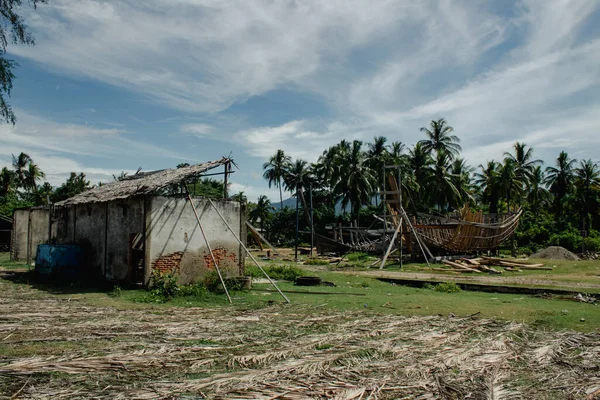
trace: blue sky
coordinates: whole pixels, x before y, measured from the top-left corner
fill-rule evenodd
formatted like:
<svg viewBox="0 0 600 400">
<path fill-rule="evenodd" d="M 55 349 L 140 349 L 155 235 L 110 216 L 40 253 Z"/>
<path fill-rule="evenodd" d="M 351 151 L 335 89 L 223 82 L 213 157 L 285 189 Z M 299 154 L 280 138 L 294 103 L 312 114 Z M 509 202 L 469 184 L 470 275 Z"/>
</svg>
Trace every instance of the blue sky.
<svg viewBox="0 0 600 400">
<path fill-rule="evenodd" d="M 368 141 L 379 135 L 411 145 L 422 138 L 419 128 L 435 118 L 445 117 L 462 140 L 464 155 L 472 166 L 500 157 L 518 140 L 535 147 L 535 155 L 550 164 L 563 149 L 576 159 L 600 159 L 600 2 L 595 0 L 459 1 L 373 1 L 331 0 L 327 1 L 129 0 L 112 1 L 50 0 L 49 4 L 22 10 L 38 44 L 34 47 L 9 46 L 9 56 L 20 63 L 11 101 L 18 118 L 16 126 L 0 125 L 0 166 L 10 164 L 10 153 L 28 152 L 42 168 L 51 184 L 60 184 L 71 171 L 84 172 L 94 182 L 110 180 L 121 171 L 150 170 L 215 159 L 231 153 L 240 168 L 233 176 L 233 192 L 244 191 L 252 201 L 263 192 L 276 201 L 279 195 L 262 180 L 262 163 L 280 147 L 292 156 L 315 161 L 323 149 L 343 139 Z"/>
</svg>

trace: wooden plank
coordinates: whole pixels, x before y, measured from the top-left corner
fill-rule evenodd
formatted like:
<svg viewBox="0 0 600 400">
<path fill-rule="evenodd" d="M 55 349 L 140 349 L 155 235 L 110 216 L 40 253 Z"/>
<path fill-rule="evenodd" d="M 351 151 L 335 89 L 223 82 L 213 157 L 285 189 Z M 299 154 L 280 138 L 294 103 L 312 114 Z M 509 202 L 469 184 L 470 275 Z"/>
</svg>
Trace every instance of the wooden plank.
<svg viewBox="0 0 600 400">
<path fill-rule="evenodd" d="M 501 266 L 520 268 L 537 269 L 551 270 L 553 269 L 549 267 L 545 267 L 544 264 L 523 264 L 512 262 L 503 261 L 499 261 L 498 264 Z"/>
<path fill-rule="evenodd" d="M 273 252 L 273 256 L 277 253 L 275 249 L 253 225 L 248 221 L 246 221 L 246 224 L 251 231 L 253 235 L 257 235 Z M 261 248 L 261 250 L 263 249 L 262 245 L 258 244 Z"/>
<path fill-rule="evenodd" d="M 468 271 L 480 273 L 481 271 L 463 265 L 458 263 L 447 260 L 442 260 L 442 263 L 462 270 L 466 270 Z"/>
</svg>

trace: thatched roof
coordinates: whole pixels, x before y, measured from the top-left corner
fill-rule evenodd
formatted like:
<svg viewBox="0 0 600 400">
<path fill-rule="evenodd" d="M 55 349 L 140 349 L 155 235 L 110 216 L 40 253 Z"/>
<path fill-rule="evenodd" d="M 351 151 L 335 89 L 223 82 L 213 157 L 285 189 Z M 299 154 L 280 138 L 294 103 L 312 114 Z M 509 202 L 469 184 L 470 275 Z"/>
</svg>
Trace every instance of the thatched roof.
<svg viewBox="0 0 600 400">
<path fill-rule="evenodd" d="M 98 203 L 127 198 L 140 195 L 150 194 L 174 184 L 177 184 L 191 177 L 197 176 L 207 171 L 232 161 L 230 158 L 222 158 L 221 160 L 213 161 L 180 168 L 155 171 L 140 173 L 127 177 L 121 181 L 104 184 L 55 204 L 58 206 L 91 203 Z"/>
</svg>

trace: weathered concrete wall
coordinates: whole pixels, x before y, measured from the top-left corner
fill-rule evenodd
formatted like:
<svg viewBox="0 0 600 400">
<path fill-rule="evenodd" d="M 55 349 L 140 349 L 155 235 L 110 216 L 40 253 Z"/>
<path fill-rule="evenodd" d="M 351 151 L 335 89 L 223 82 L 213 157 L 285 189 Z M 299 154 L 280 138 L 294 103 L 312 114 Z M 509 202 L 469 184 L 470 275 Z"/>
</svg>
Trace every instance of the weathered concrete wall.
<svg viewBox="0 0 600 400">
<path fill-rule="evenodd" d="M 138 235 L 142 237 L 144 229 L 144 202 L 143 198 L 132 198 L 128 199 L 115 201 L 108 203 L 107 247 L 105 277 L 109 280 L 128 280 L 132 278 L 132 253 L 131 248 L 132 242 Z M 141 238 L 140 245 L 143 245 L 143 238 Z"/>
<path fill-rule="evenodd" d="M 22 210 L 15 210 L 13 217 L 14 218 L 13 235 L 11 254 L 12 259 L 17 260 L 24 260 L 30 263 L 34 262 L 38 245 L 48 242 L 49 228 L 48 209 L 24 209 Z"/>
<path fill-rule="evenodd" d="M 70 244 L 75 243 L 75 208 L 71 206 L 67 207 L 54 207 L 52 211 L 52 242 L 58 244 Z"/>
<path fill-rule="evenodd" d="M 86 256 L 86 262 L 85 271 L 92 275 L 105 275 L 105 266 L 104 262 L 105 258 L 106 224 L 106 219 L 107 203 L 97 203 L 92 204 L 73 205 L 74 231 L 73 236 L 74 238 L 73 243 L 80 245 L 84 249 Z"/>
<path fill-rule="evenodd" d="M 37 247 L 39 244 L 48 243 L 49 239 L 49 209 L 31 209 L 29 216 L 30 220 L 29 229 L 29 256 L 27 260 L 30 263 L 34 262 L 37 252 Z"/>
<path fill-rule="evenodd" d="M 60 207 L 56 207 L 53 212 L 52 229 L 53 242 L 60 244 L 74 243 L 81 245 L 86 249 L 87 261 L 86 270 L 96 274 L 100 274 L 109 280 L 116 281 L 127 280 L 131 279 L 131 261 L 132 253 L 130 249 L 132 236 L 143 235 L 144 225 L 144 198 L 131 198 L 104 203 Z"/>
<path fill-rule="evenodd" d="M 27 258 L 28 241 L 29 221 L 29 209 L 25 210 L 15 210 L 13 216 L 13 235 L 11 243 L 11 259 L 16 260 L 26 260 Z"/>
<path fill-rule="evenodd" d="M 146 258 L 145 283 L 149 281 L 153 269 L 164 271 L 174 271 L 178 273 L 180 283 L 192 283 L 200 280 L 208 273 L 214 270 L 214 265 L 191 206 L 186 199 L 162 197 L 151 197 L 146 200 Z M 206 199 L 193 199 L 207 238 L 220 269 L 225 276 L 237 276 L 243 273 L 244 255 L 236 238 L 229 230 Z M 215 202 L 216 206 L 238 236 L 246 219 L 239 202 Z"/>
</svg>

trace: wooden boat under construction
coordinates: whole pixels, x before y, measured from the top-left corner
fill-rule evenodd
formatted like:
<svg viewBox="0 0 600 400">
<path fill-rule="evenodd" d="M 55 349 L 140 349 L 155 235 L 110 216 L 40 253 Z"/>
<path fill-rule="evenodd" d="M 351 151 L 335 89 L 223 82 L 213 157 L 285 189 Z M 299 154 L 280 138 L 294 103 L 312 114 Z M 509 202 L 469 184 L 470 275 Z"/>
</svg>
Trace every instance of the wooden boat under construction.
<svg viewBox="0 0 600 400">
<path fill-rule="evenodd" d="M 518 226 L 522 210 L 505 214 L 484 214 L 480 211 L 472 211 L 468 206 L 464 206 L 455 216 L 445 217 L 420 216 L 414 219 L 412 224 L 415 231 L 428 246 L 443 249 L 451 252 L 463 254 L 497 249 L 503 241 L 511 237 Z"/>
<path fill-rule="evenodd" d="M 351 250 L 360 251 L 379 252 L 383 249 L 391 249 L 390 241 L 397 240 L 407 247 L 408 253 L 417 248 L 412 244 L 417 242 L 422 252 L 426 250 L 430 257 L 433 256 L 429 248 L 450 253 L 469 254 L 497 249 L 503 242 L 512 236 L 518 226 L 523 210 L 501 214 L 485 214 L 481 211 L 473 211 L 467 204 L 455 213 L 447 216 L 436 216 L 420 214 L 415 217 L 409 217 L 403 208 L 399 189 L 394 177 L 390 174 L 388 181 L 390 191 L 384 191 L 383 201 L 389 215 L 381 219 L 387 229 L 372 230 L 355 226 L 334 229 L 334 239 L 316 235 L 317 245 L 330 251 L 346 252 Z"/>
</svg>

